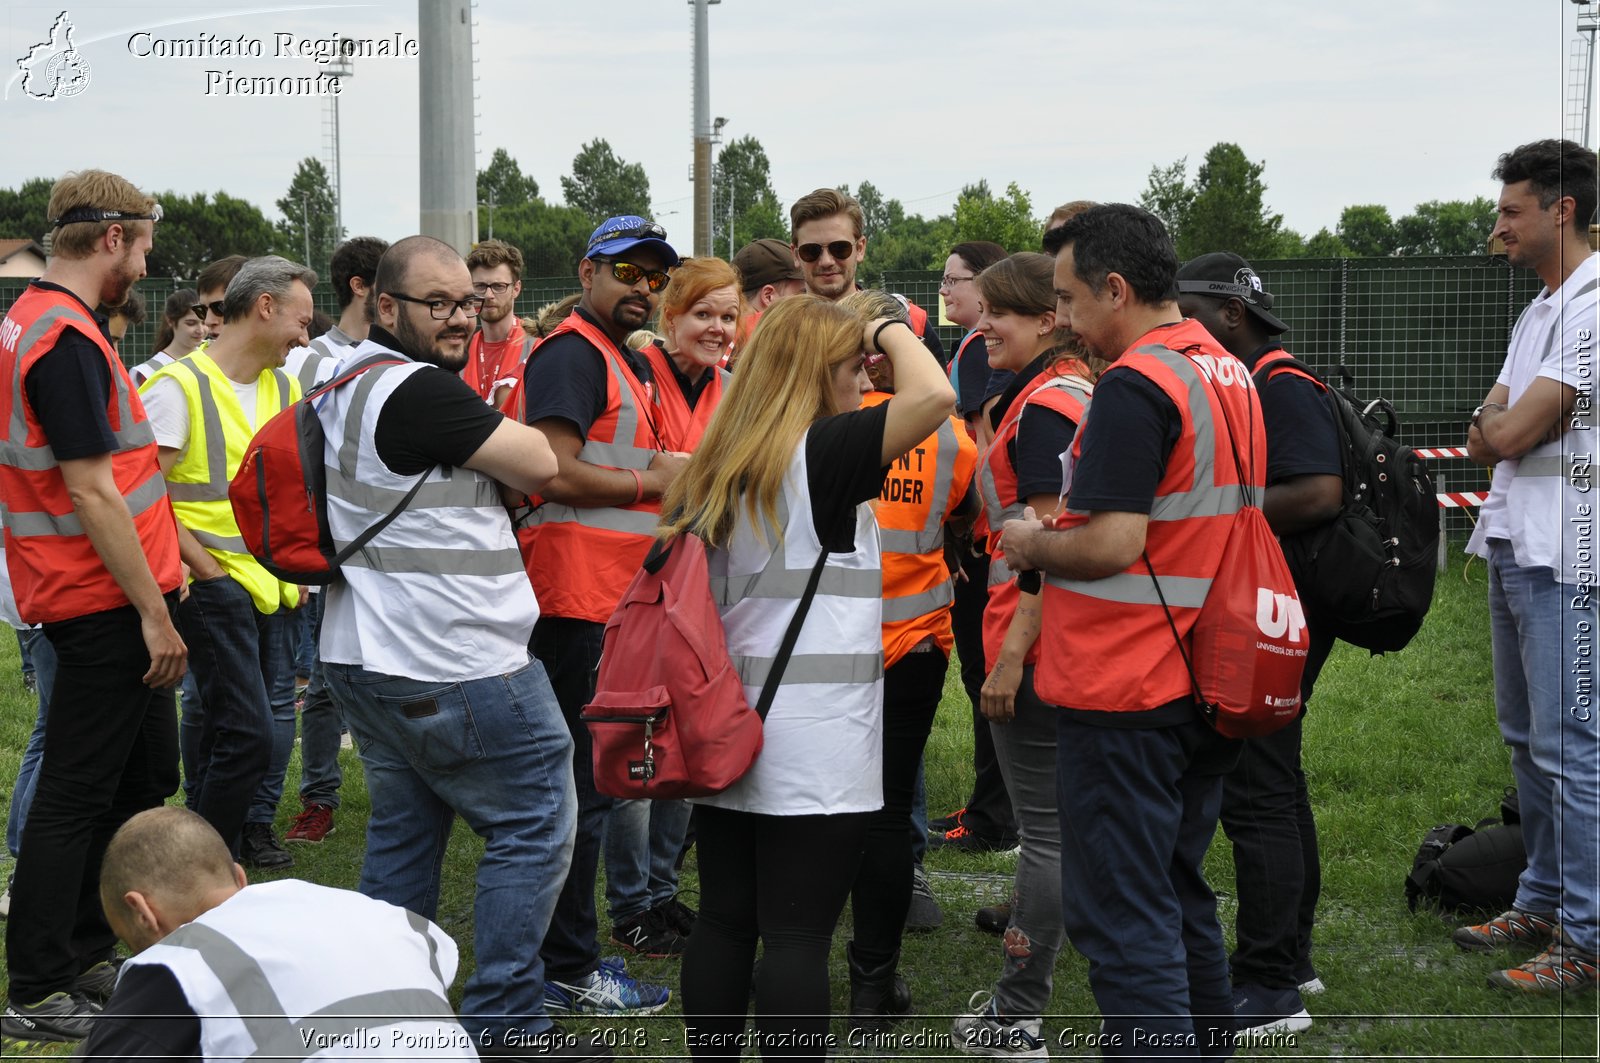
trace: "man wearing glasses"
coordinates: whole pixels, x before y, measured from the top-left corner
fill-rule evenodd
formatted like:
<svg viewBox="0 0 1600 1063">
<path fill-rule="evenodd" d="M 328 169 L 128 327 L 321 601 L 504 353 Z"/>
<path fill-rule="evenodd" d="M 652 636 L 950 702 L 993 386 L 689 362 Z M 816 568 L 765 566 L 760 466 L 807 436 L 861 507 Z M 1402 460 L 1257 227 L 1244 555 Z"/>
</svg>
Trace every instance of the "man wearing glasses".
<svg viewBox="0 0 1600 1063">
<path fill-rule="evenodd" d="M 792 248 L 809 293 L 836 301 L 857 290 L 856 272 L 863 259 L 867 241 L 864 233 L 865 215 L 858 201 L 832 188 L 821 188 L 797 200 L 791 207 Z M 904 296 L 895 296 L 906 305 L 908 325 L 941 364 L 945 363 L 944 349 L 936 331 L 928 326 L 928 312 Z"/>
<path fill-rule="evenodd" d="M 465 259 L 472 278 L 474 292 L 485 301 L 479 317 L 479 328 L 470 341 L 463 377 L 492 406 L 501 410 L 520 376 L 520 370 L 535 342 L 535 337 L 526 334 L 515 312 L 515 302 L 522 290 L 523 255 L 514 245 L 490 238 L 478 243 Z"/>
<path fill-rule="evenodd" d="M 160 208 L 119 175 L 91 169 L 62 178 L 52 189 L 48 206 L 53 243 L 46 271 L 23 292 L 0 324 L 0 371 L 10 387 L 10 414 L 0 426 L 0 501 L 6 513 L 5 552 L 20 615 L 27 623 L 40 623 L 59 660 L 36 791 L 22 837 L 6 934 L 8 993 L 0 1033 L 21 1043 L 77 1041 L 85 1037 L 115 982 L 114 938 L 98 902 L 98 868 L 111 833 L 135 813 L 161 804 L 177 787 L 176 715 L 171 688 L 184 672 L 187 650 L 171 619 L 182 581 L 176 528 L 146 411 L 92 306 L 120 304 L 144 270 Z"/>
<path fill-rule="evenodd" d="M 317 408 L 324 429 L 329 528 L 341 548 L 381 521 L 416 487 L 416 493 L 348 563 L 328 590 L 320 646 L 325 681 L 356 739 L 372 804 L 359 892 L 436 920 L 441 873 L 452 822 L 458 814 L 485 842 L 476 877 L 474 968 L 464 987 L 460 1012 L 481 1054 L 535 1055 L 551 1047 L 538 949 L 570 859 L 576 809 L 568 735 L 544 670 L 527 650 L 539 606 L 527 581 L 500 489 L 535 493 L 557 469 L 544 436 L 488 407 L 461 378 L 471 326 L 482 305 L 460 254 L 433 238 L 413 235 L 394 244 L 378 263 L 374 284 L 376 319 L 345 367 L 375 360 L 356 383 L 330 392 Z M 519 1045 L 515 1030 L 537 1040 Z"/>
<path fill-rule="evenodd" d="M 573 313 L 554 330 L 527 362 L 522 394 L 525 420 L 546 435 L 558 461 L 558 472 L 543 488 L 521 537 L 525 560 L 542 612 L 530 649 L 545 665 L 575 743 L 574 767 L 579 801 L 578 836 L 570 873 L 544 944 L 549 1007 L 573 1013 L 639 1013 L 660 1010 L 671 996 L 666 988 L 633 981 L 619 964 L 601 964 L 595 898 L 597 864 L 611 799 L 594 790 L 590 739 L 578 715 L 593 695 L 604 626 L 652 544 L 662 495 L 686 462 L 676 442 L 660 436 L 661 418 L 647 361 L 628 347 L 626 338 L 653 318 L 659 294 L 679 260 L 662 227 L 636 215 L 609 218 L 594 231 L 578 270 L 584 293 Z"/>
</svg>

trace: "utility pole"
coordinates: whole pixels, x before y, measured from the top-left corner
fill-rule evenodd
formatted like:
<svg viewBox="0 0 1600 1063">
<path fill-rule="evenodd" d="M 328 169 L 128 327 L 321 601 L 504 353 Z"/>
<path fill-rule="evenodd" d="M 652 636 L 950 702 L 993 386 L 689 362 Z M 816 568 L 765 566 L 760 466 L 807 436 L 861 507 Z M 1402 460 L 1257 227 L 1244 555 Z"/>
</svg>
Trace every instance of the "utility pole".
<svg viewBox="0 0 1600 1063">
<path fill-rule="evenodd" d="M 303 190 L 301 194 L 302 206 L 302 222 L 304 245 L 304 258 L 303 263 L 307 268 L 311 268 L 311 249 L 308 202 L 308 193 Z"/>
<path fill-rule="evenodd" d="M 477 233 L 476 204 L 475 129 L 473 106 L 471 20 L 468 0 L 418 0 L 421 233 L 441 240 L 464 255 L 470 251 Z"/>
<path fill-rule="evenodd" d="M 709 101 L 708 8 L 722 0 L 688 0 L 694 10 L 694 29 L 693 52 L 694 74 L 693 98 L 694 120 L 693 154 L 694 162 L 694 255 L 707 256 L 712 253 L 712 131 Z"/>
</svg>

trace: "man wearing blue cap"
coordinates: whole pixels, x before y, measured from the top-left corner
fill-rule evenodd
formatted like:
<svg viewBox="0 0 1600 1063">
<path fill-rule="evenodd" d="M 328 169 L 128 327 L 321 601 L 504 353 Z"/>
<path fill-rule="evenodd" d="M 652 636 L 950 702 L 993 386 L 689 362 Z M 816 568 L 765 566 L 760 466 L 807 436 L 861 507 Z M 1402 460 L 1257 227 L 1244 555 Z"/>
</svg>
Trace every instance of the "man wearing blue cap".
<svg viewBox="0 0 1600 1063">
<path fill-rule="evenodd" d="M 686 457 L 668 452 L 659 431 L 662 420 L 648 362 L 629 348 L 625 338 L 653 318 L 660 293 L 679 260 L 662 227 L 638 216 L 611 217 L 594 231 L 578 270 L 584 293 L 575 309 L 531 355 L 526 365 L 520 403 L 523 420 L 545 433 L 558 459 L 558 474 L 546 484 L 520 534 L 524 560 L 542 610 L 529 647 L 545 665 L 575 743 L 574 766 L 579 802 L 578 835 L 571 868 L 541 951 L 547 968 L 546 1005 L 550 1010 L 592 1014 L 649 1013 L 666 1006 L 669 990 L 632 980 L 618 961 L 601 961 L 595 898 L 597 864 L 611 799 L 594 790 L 590 738 L 578 715 L 593 695 L 604 626 L 654 540 L 662 495 L 686 462 Z"/>
</svg>

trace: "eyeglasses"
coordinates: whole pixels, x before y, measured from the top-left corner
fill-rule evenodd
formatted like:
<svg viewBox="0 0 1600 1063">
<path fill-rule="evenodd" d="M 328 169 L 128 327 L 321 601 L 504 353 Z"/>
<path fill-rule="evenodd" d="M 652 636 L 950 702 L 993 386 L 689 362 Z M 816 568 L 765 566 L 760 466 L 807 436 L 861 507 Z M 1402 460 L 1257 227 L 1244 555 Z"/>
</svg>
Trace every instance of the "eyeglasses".
<svg viewBox="0 0 1600 1063">
<path fill-rule="evenodd" d="M 224 301 L 218 300 L 194 307 L 197 315 L 203 319 L 208 311 L 219 318 L 224 318 Z"/>
<path fill-rule="evenodd" d="M 59 217 L 50 221 L 53 230 L 71 224 L 87 222 L 146 220 L 159 223 L 164 213 L 160 204 L 156 203 L 149 213 L 136 213 L 102 208 L 84 207 L 72 208 Z"/>
<path fill-rule="evenodd" d="M 449 320 L 458 310 L 469 318 L 478 316 L 484 301 L 481 297 L 475 296 L 463 300 L 443 299 L 423 299 L 389 291 L 388 296 L 399 301 L 422 305 L 428 307 L 430 315 L 434 320 Z"/>
<path fill-rule="evenodd" d="M 976 276 L 955 276 L 946 274 L 941 279 L 941 288 L 953 289 L 958 283 L 974 281 Z"/>
<path fill-rule="evenodd" d="M 621 261 L 610 261 L 611 272 L 616 280 L 630 287 L 637 284 L 641 278 L 645 280 L 651 292 L 660 292 L 669 281 L 669 275 L 663 270 L 647 270 L 632 263 Z M 607 264 L 605 260 L 594 260 L 602 264 Z"/>
<path fill-rule="evenodd" d="M 503 294 L 512 286 L 512 282 L 474 282 L 473 287 L 474 292 L 481 296 L 492 292 L 497 297 Z"/>
<path fill-rule="evenodd" d="M 837 240 L 827 244 L 809 243 L 800 245 L 795 249 L 799 258 L 808 263 L 814 263 L 818 261 L 825 249 L 833 259 L 841 261 L 848 259 L 853 255 L 855 248 L 854 242 L 845 240 Z"/>
</svg>

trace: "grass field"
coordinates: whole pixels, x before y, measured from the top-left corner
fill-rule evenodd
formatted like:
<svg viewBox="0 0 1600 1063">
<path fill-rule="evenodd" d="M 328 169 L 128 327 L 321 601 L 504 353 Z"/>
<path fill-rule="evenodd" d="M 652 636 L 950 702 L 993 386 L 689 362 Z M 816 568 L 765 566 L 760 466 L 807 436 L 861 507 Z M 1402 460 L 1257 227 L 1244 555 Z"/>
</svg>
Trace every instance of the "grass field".
<svg viewBox="0 0 1600 1063">
<path fill-rule="evenodd" d="M 1508 756 L 1495 728 L 1483 565 L 1456 562 L 1441 576 L 1433 612 L 1418 639 L 1403 653 L 1377 659 L 1340 645 L 1323 674 L 1305 728 L 1304 759 L 1321 836 L 1323 887 L 1314 961 L 1328 992 L 1307 1000 L 1316 1024 L 1304 1033 L 1241 1048 L 1240 1057 L 1320 1059 L 1597 1059 L 1596 994 L 1537 1000 L 1510 999 L 1483 984 L 1495 959 L 1460 952 L 1449 941 L 1450 924 L 1432 914 L 1407 912 L 1402 884 L 1422 835 L 1436 822 L 1473 822 L 1496 811 L 1501 790 L 1511 782 Z M 918 1015 L 897 1027 L 898 1047 L 851 1048 L 838 1020 L 839 1055 L 860 1058 L 952 1058 L 950 1023 L 974 991 L 988 988 L 1000 968 L 999 942 L 971 924 L 972 911 L 1008 895 L 1010 862 L 1007 857 L 935 852 L 927 864 L 947 917 L 940 931 L 906 937 L 901 969 L 912 987 Z M 357 880 L 368 805 L 356 756 L 345 751 L 346 776 L 337 832 L 319 847 L 296 847 L 293 874 L 326 884 L 351 887 Z M 930 815 L 946 812 L 963 802 L 970 784 L 970 717 L 952 671 L 927 758 Z M 1084 1039 L 1099 1028 L 1083 959 L 1069 949 L 1061 957 L 1046 1035 L 1053 1058 L 1093 1057 Z M 459 823 L 452 844 L 438 920 L 462 946 L 463 969 L 471 962 L 473 872 L 482 844 Z M 0 792 L 6 801 L 35 711 L 18 682 L 14 641 L 0 638 Z M 667 1012 L 646 1020 L 620 1020 L 609 1027 L 619 1056 L 661 1059 L 683 1056 L 676 998 Z M 1232 875 L 1230 849 L 1219 833 L 1207 863 L 1231 937 Z M 850 935 L 848 910 L 834 942 L 834 1011 L 843 1011 L 849 994 L 842 948 Z M 675 961 L 630 961 L 630 969 L 643 978 L 677 986 Z M 692 855 L 682 880 L 692 906 L 696 879 Z M 286 798 L 278 828 L 286 828 L 292 811 Z M 286 793 L 295 793 L 297 757 Z"/>
</svg>

